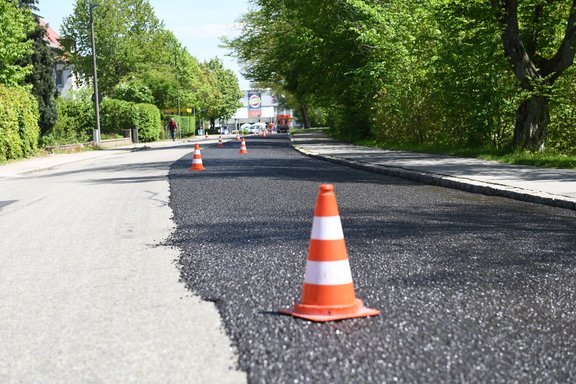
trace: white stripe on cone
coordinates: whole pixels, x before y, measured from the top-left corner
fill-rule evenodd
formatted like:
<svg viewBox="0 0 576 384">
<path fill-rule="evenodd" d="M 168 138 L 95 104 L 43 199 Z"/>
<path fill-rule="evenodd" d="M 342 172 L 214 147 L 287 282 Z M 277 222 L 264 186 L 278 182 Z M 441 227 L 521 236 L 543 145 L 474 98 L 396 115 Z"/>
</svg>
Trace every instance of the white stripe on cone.
<svg viewBox="0 0 576 384">
<path fill-rule="evenodd" d="M 339 216 L 323 216 L 319 217 L 315 216 L 313 220 L 311 239 L 316 240 L 336 240 L 343 239 L 344 237 L 342 228 L 340 218 Z"/>
<path fill-rule="evenodd" d="M 192 164 L 202 164 L 202 159 L 193 159 Z"/>
<path fill-rule="evenodd" d="M 320 285 L 338 285 L 349 284 L 353 282 L 350 269 L 349 260 L 345 259 L 346 260 L 332 261 L 307 261 L 304 282 L 309 284 Z"/>
</svg>

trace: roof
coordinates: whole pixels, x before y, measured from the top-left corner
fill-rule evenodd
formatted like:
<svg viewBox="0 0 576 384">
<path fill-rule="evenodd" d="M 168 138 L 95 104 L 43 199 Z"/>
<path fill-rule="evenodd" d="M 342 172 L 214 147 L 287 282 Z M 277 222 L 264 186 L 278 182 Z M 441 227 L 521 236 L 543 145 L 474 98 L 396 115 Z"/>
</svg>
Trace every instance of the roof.
<svg viewBox="0 0 576 384">
<path fill-rule="evenodd" d="M 60 43 L 60 35 L 47 24 L 43 19 L 39 19 L 39 22 L 40 26 L 46 29 L 46 35 L 45 40 L 49 47 L 51 48 L 63 50 L 63 48 L 61 44 Z"/>
</svg>

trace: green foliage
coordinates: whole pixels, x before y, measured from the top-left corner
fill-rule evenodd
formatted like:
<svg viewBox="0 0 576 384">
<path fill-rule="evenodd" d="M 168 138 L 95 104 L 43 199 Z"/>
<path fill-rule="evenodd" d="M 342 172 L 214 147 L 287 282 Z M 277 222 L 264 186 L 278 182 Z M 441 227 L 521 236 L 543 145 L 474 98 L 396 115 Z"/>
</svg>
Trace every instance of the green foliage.
<svg viewBox="0 0 576 384">
<path fill-rule="evenodd" d="M 139 140 L 143 142 L 154 141 L 163 138 L 163 131 L 161 122 L 160 111 L 153 104 L 133 103 L 121 100 L 105 98 L 101 104 L 101 118 L 100 120 L 102 133 L 111 134 L 121 134 L 123 130 L 129 129 L 138 128 L 139 132 Z"/>
<path fill-rule="evenodd" d="M 151 104 L 143 104 L 133 104 L 130 117 L 132 121 L 131 124 L 139 129 L 139 140 L 143 142 L 149 142 L 158 140 L 164 137 L 164 132 L 161 120 L 161 115 L 159 109 L 155 106 Z"/>
<path fill-rule="evenodd" d="M 36 150 L 40 131 L 38 125 L 38 120 L 39 116 L 37 103 L 34 97 L 27 91 L 21 88 L 9 87 L 0 84 L 0 161 L 4 161 L 29 156 Z"/>
<path fill-rule="evenodd" d="M 89 90 L 72 93 L 69 98 L 57 98 L 58 119 L 53 127 L 42 138 L 42 146 L 48 146 L 77 143 L 83 143 L 89 140 L 92 136 L 92 130 L 95 126 L 95 116 Z"/>
<path fill-rule="evenodd" d="M 53 126 L 57 119 L 57 109 L 55 96 L 57 91 L 54 76 L 54 67 L 55 63 L 53 54 L 49 49 L 46 44 L 45 38 L 46 30 L 38 24 L 35 29 L 29 36 L 33 43 L 33 50 L 32 55 L 23 59 L 22 66 L 32 65 L 32 73 L 26 76 L 26 82 L 32 85 L 32 94 L 37 98 L 40 115 L 39 125 L 41 129 L 41 134 L 46 134 Z"/>
<path fill-rule="evenodd" d="M 375 138 L 379 141 L 403 145 L 462 148 L 492 148 L 496 151 L 512 148 L 518 106 L 530 95 L 545 95 L 550 98 L 551 123 L 548 128 L 548 148 L 570 152 L 575 149 L 575 90 L 576 74 L 573 68 L 560 75 L 563 70 L 530 80 L 528 89 L 515 75 L 504 47 L 503 1 L 431 0 L 345 0 L 341 1 L 255 0 L 253 10 L 242 17 L 243 29 L 238 37 L 224 42 L 243 64 L 245 74 L 257 83 L 274 84 L 274 93 L 291 95 L 290 105 L 296 112 L 306 105 L 309 111 L 321 111 L 337 136 L 343 138 Z M 571 1 L 553 2 L 538 0 L 527 0 L 518 5 L 520 36 L 538 70 L 554 56 L 564 38 Z M 562 55 L 562 63 L 572 63 L 569 52 L 576 52 L 568 49 Z"/>
<path fill-rule="evenodd" d="M 100 106 L 100 126 L 102 133 L 110 134 L 114 133 L 117 134 L 121 134 L 123 129 L 131 129 L 135 127 L 133 120 L 133 115 L 134 103 L 122 100 L 104 98 Z"/>
<path fill-rule="evenodd" d="M 0 66 L 0 84 L 4 84 L 10 86 L 15 86 L 22 85 L 25 77 L 32 71 L 32 65 L 21 66 L 21 60 L 32 53 L 32 40 L 28 40 L 28 33 L 32 32 L 35 27 L 34 20 L 29 10 L 18 8 L 15 2 L 2 0 L 0 3 Z"/>
<path fill-rule="evenodd" d="M 206 117 L 211 120 L 220 119 L 226 120 L 233 116 L 236 111 L 241 105 L 239 100 L 243 97 L 243 93 L 240 89 L 238 80 L 232 71 L 224 68 L 222 61 L 216 58 L 209 61 L 205 64 L 206 69 L 212 76 L 214 80 L 212 95 L 214 99 L 206 105 Z"/>
<path fill-rule="evenodd" d="M 183 137 L 191 136 L 195 136 L 196 118 L 193 116 L 188 116 L 168 115 L 165 120 L 167 121 L 171 118 L 175 118 L 179 129 Z"/>
</svg>

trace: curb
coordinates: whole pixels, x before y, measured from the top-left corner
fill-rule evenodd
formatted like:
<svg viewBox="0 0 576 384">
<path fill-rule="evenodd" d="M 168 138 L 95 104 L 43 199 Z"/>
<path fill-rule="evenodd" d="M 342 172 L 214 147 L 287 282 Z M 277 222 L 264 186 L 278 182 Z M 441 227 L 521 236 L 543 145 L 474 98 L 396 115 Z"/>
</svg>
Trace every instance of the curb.
<svg viewBox="0 0 576 384">
<path fill-rule="evenodd" d="M 354 168 L 384 175 L 406 179 L 430 185 L 443 187 L 492 196 L 497 196 L 509 198 L 520 201 L 566 209 L 576 210 L 576 201 L 572 199 L 546 193 L 498 184 L 485 183 L 465 178 L 461 178 L 424 172 L 398 167 L 394 167 L 371 164 L 352 160 L 348 160 L 337 157 L 318 154 L 308 150 L 299 145 L 292 144 L 293 148 L 297 151 L 307 156 Z"/>
</svg>

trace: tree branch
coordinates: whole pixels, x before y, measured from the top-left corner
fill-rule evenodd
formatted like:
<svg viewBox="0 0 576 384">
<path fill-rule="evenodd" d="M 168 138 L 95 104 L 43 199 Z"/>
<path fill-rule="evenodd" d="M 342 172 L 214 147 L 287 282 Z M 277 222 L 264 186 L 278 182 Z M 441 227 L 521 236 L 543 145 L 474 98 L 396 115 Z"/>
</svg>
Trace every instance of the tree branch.
<svg viewBox="0 0 576 384">
<path fill-rule="evenodd" d="M 564 71 L 573 64 L 574 58 L 576 51 L 576 0 L 573 0 L 572 2 L 563 40 L 556 54 L 544 64 L 541 72 L 543 76 L 547 76 L 551 75 L 551 82 L 555 81 L 561 74 Z"/>
<path fill-rule="evenodd" d="M 528 54 L 521 39 L 519 30 L 518 19 L 518 5 L 517 0 L 504 0 L 504 10 L 501 22 L 505 28 L 502 35 L 502 39 L 505 53 L 510 59 L 514 67 L 514 73 L 521 83 L 523 88 L 528 89 L 532 89 L 531 80 L 542 78 L 534 62 Z M 498 6 L 500 2 L 493 0 L 491 4 Z"/>
</svg>

